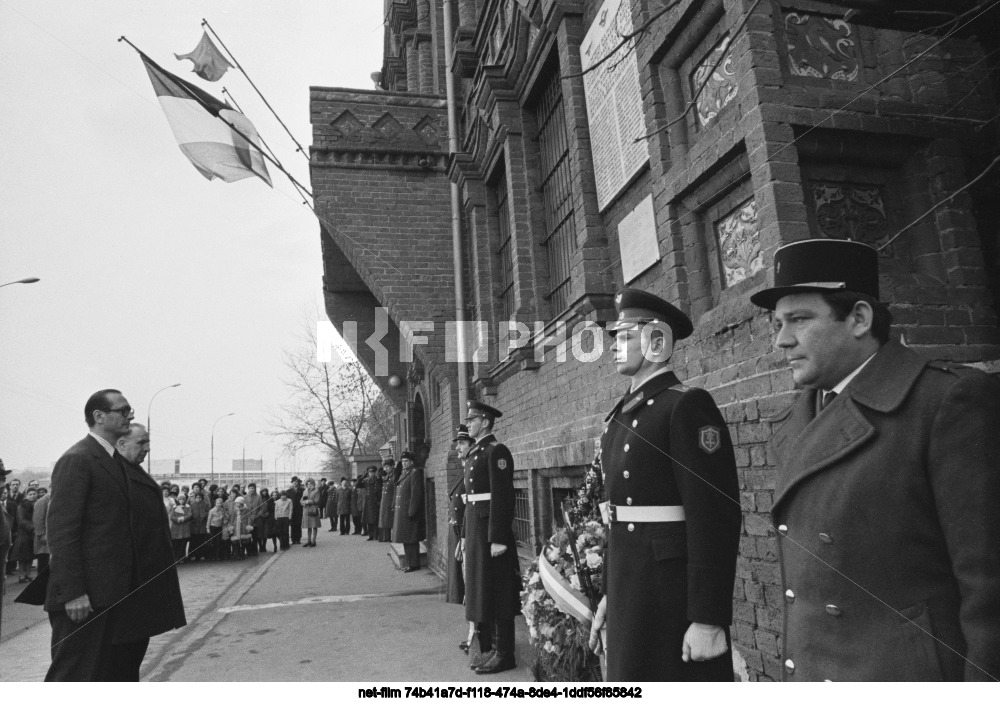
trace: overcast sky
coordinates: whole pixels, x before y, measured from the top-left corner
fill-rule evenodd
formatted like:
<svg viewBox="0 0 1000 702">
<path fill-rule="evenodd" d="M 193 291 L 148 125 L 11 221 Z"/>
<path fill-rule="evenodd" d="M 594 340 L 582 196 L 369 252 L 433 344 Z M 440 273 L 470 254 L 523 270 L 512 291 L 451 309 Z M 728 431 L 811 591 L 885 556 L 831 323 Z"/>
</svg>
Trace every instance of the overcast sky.
<svg viewBox="0 0 1000 702">
<path fill-rule="evenodd" d="M 163 67 L 219 96 L 225 86 L 296 177 L 308 186 L 308 165 L 242 76 L 232 69 L 218 83 L 203 82 L 172 54 L 190 52 L 201 38 L 201 18 L 207 19 L 302 144 L 310 145 L 309 86 L 371 87 L 370 73 L 381 68 L 381 1 L 315 0 L 288 2 L 81 0 L 0 0 L 0 283 L 37 275 L 41 283 L 0 288 L 0 454 L 9 470 L 49 466 L 86 432 L 82 409 L 87 396 L 103 386 L 121 388 L 143 423 L 152 394 L 166 385 L 183 383 L 158 395 L 152 409 L 154 458 L 182 458 L 184 471 L 209 470 L 211 426 L 219 415 L 237 413 L 219 422 L 215 434 L 215 469 L 227 471 L 246 441 L 248 459 L 263 455 L 269 471 L 280 446 L 254 431 L 265 431 L 270 410 L 287 400 L 281 352 L 297 345 L 304 324 L 324 318 L 318 224 L 286 179 L 272 167 L 273 191 L 256 178 L 229 184 L 205 180 L 179 151 L 136 52 L 116 39 L 123 34 Z M 295 459 L 279 459 L 278 470 L 316 470 L 319 454 L 300 452 Z"/>
</svg>

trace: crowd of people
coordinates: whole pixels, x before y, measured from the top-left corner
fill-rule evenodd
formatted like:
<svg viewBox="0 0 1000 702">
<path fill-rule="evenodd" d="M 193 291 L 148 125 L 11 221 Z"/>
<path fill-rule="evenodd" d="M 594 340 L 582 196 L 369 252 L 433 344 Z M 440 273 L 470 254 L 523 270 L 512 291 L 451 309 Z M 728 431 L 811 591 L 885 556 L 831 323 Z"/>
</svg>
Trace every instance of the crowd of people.
<svg viewBox="0 0 1000 702">
<path fill-rule="evenodd" d="M 4 565 L 4 576 L 18 575 L 18 583 L 25 583 L 32 580 L 31 570 L 37 558 L 39 571 L 47 564 L 49 558 L 46 537 L 45 520 L 49 499 L 47 488 L 40 486 L 37 480 L 30 480 L 23 491 L 21 480 L 15 479 L 7 483 L 1 483 L 0 502 L 10 528 L 10 537 Z M 4 478 L 12 471 L 5 471 L 0 460 L 0 471 Z"/>
</svg>

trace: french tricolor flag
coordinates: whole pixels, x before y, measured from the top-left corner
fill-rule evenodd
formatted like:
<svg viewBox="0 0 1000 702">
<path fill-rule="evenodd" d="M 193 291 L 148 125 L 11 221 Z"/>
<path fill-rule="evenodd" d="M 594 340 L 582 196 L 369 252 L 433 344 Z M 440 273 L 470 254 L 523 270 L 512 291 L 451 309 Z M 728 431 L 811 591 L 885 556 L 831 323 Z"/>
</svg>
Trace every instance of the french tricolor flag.
<svg viewBox="0 0 1000 702">
<path fill-rule="evenodd" d="M 162 108 L 181 150 L 201 174 L 210 180 L 218 178 L 226 182 L 232 182 L 257 175 L 270 186 L 271 182 L 260 148 L 260 139 L 254 126 L 243 114 L 199 88 L 167 72 L 142 53 L 142 59 Z"/>
</svg>

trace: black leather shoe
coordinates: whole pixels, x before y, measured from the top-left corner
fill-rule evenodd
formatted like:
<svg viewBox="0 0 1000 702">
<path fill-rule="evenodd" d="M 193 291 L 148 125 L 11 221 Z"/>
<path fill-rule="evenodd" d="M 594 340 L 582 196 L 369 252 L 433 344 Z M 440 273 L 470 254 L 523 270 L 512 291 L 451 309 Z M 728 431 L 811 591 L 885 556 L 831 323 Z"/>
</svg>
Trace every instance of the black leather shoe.
<svg viewBox="0 0 1000 702">
<path fill-rule="evenodd" d="M 475 654 L 470 661 L 470 669 L 475 670 L 493 659 L 495 655 L 495 650 L 491 649 L 492 650 Z"/>
<path fill-rule="evenodd" d="M 404 573 L 408 573 L 413 572 L 417 569 L 408 566 L 408 567 L 403 568 L 402 571 Z"/>
<path fill-rule="evenodd" d="M 459 647 L 464 653 L 468 654 L 469 649 L 469 645 L 467 641 L 464 641 L 460 642 Z"/>
<path fill-rule="evenodd" d="M 514 669 L 518 666 L 513 656 L 508 657 L 499 655 L 494 655 L 489 661 L 474 669 L 474 673 L 482 675 L 487 674 L 494 674 Z"/>
</svg>

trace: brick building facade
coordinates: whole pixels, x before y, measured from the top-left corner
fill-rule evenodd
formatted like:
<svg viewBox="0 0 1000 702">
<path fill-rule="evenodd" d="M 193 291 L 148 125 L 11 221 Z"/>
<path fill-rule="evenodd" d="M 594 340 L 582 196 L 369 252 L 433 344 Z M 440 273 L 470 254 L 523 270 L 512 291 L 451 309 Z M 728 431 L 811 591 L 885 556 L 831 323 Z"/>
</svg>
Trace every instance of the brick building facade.
<svg viewBox="0 0 1000 702">
<path fill-rule="evenodd" d="M 593 344 L 605 341 L 600 333 L 571 334 L 582 324 L 610 319 L 614 292 L 625 283 L 650 290 L 683 308 L 697 325 L 694 335 L 677 345 L 673 362 L 681 379 L 710 390 L 725 414 L 737 450 L 744 523 L 734 599 L 734 664 L 743 679 L 777 679 L 782 596 L 769 514 L 775 477 L 767 418 L 788 406 L 795 389 L 780 354 L 772 351 L 769 317 L 749 303 L 749 294 L 770 284 L 769 258 L 780 244 L 808 237 L 853 238 L 881 248 L 882 289 L 904 341 L 924 354 L 996 368 L 1000 354 L 997 205 L 986 187 L 963 192 L 894 238 L 896 233 L 978 174 L 996 154 L 994 62 L 970 32 L 937 33 L 844 19 L 844 8 L 808 0 L 622 0 L 553 0 L 454 0 L 454 63 L 458 82 L 459 154 L 447 154 L 443 0 L 386 0 L 385 56 L 377 90 L 312 88 L 312 181 L 322 232 L 327 312 L 399 411 L 399 446 L 415 446 L 427 468 L 430 561 L 442 567 L 448 489 L 460 478 L 450 440 L 461 417 L 454 344 L 455 295 L 449 193 L 452 181 L 460 187 L 465 310 L 469 319 L 485 322 L 469 372 L 469 393 L 504 410 L 495 432 L 514 452 L 518 537 L 528 557 L 552 531 L 560 502 L 590 464 L 605 414 L 626 386 Z M 524 323 L 526 344 L 508 353 L 498 323 Z M 379 329 L 378 307 L 387 308 L 385 358 L 364 340 Z M 599 58 L 602 27 L 606 45 L 635 32 L 610 59 L 581 76 Z M 602 85 L 616 90 L 613 117 L 596 113 Z M 412 358 L 395 353 L 401 338 L 412 338 Z"/>
</svg>

